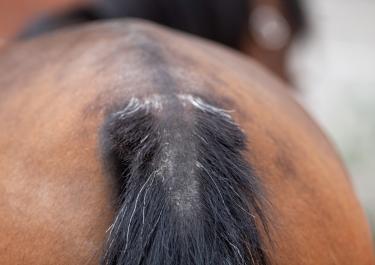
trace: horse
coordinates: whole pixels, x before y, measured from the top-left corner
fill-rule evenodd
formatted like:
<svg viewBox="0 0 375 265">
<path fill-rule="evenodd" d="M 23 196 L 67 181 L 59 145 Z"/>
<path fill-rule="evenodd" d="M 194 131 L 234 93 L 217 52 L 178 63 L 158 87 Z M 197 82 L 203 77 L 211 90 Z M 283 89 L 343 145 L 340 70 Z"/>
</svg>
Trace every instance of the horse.
<svg viewBox="0 0 375 265">
<path fill-rule="evenodd" d="M 43 16 L 30 25 L 19 35 L 23 38 L 29 38 L 58 29 L 88 22 L 118 18 L 135 17 L 151 21 L 221 43 L 249 55 L 262 63 L 285 80 L 290 80 L 287 68 L 287 56 L 292 43 L 307 31 L 308 25 L 303 4 L 300 0 L 183 0 L 166 1 L 162 0 L 97 0 L 86 3 L 79 1 L 69 9 Z"/>
<path fill-rule="evenodd" d="M 368 223 L 353 190 L 349 175 L 331 143 L 317 125 L 288 92 L 285 84 L 254 61 L 235 51 L 205 40 L 137 19 L 125 20 L 120 19 L 74 27 L 3 47 L 0 51 L 0 260 L 0 264 L 103 264 L 182 265 L 186 264 L 307 265 L 349 264 L 366 265 L 375 264 Z"/>
</svg>

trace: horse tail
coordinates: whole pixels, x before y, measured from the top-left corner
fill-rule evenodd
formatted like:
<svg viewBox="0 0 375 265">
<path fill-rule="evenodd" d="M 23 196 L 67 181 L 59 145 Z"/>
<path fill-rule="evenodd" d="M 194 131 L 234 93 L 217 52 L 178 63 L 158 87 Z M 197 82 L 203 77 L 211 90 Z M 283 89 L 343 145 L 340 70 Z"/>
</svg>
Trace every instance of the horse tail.
<svg viewBox="0 0 375 265">
<path fill-rule="evenodd" d="M 258 228 L 265 220 L 261 205 L 262 197 L 259 181 L 243 155 L 246 148 L 246 139 L 240 128 L 233 121 L 230 114 L 199 96 L 185 95 L 154 95 L 147 98 L 133 98 L 127 102 L 123 108 L 109 115 L 102 129 L 102 145 L 105 164 L 118 189 L 118 200 L 115 218 L 108 232 L 108 238 L 102 261 L 106 265 L 138 264 L 149 265 L 232 264 L 261 265 L 268 264 Z"/>
</svg>

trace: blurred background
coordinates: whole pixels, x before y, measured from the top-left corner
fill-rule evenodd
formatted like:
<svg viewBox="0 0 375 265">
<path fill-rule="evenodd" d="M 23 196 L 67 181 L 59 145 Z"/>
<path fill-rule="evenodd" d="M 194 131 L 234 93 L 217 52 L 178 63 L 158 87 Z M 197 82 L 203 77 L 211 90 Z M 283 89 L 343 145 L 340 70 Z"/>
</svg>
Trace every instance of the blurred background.
<svg viewBox="0 0 375 265">
<path fill-rule="evenodd" d="M 351 174 L 355 188 L 371 222 L 374 232 L 375 230 L 375 100 L 375 0 L 303 0 L 299 1 L 279 0 L 253 0 L 255 7 L 249 10 L 250 16 L 248 20 L 249 33 L 241 40 L 241 44 L 235 47 L 257 59 L 272 71 L 298 89 L 293 92 L 316 119 L 335 143 Z M 81 7 L 87 5 L 87 0 L 0 0 L 0 45 L 19 35 L 21 31 L 32 28 L 31 33 L 35 33 L 34 21 L 55 13 L 63 14 L 73 7 Z M 97 16 L 90 13 L 83 13 L 87 17 Z"/>
<path fill-rule="evenodd" d="M 306 0 L 305 5 L 310 25 L 309 31 L 306 37 L 298 41 L 292 50 L 289 62 L 293 77 L 301 91 L 300 98 L 309 111 L 318 121 L 335 143 L 351 174 L 355 188 L 370 221 L 374 232 L 375 230 L 375 1 L 371 0 Z"/>
</svg>

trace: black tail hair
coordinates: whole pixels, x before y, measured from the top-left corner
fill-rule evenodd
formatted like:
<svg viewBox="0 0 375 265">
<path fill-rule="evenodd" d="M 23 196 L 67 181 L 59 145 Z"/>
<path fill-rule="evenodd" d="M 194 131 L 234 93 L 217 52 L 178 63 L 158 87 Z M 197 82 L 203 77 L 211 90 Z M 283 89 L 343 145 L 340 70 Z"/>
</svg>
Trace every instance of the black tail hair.
<svg viewBox="0 0 375 265">
<path fill-rule="evenodd" d="M 117 183 L 118 195 L 117 213 L 110 229 L 102 264 L 109 265 L 153 265 L 230 264 L 263 265 L 268 264 L 261 242 L 260 234 L 257 225 L 265 225 L 265 218 L 261 205 L 261 191 L 259 182 L 250 166 L 243 156 L 246 140 L 244 134 L 232 120 L 229 114 L 199 97 L 188 95 L 154 96 L 145 99 L 132 98 L 123 109 L 110 115 L 104 125 L 102 131 L 102 144 L 106 166 Z"/>
</svg>

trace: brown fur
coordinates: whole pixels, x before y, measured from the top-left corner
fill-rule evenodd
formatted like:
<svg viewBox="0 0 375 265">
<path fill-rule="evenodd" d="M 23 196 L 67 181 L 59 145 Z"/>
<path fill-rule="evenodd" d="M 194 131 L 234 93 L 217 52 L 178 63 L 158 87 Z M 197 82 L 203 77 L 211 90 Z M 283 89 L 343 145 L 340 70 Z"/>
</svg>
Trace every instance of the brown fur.
<svg viewBox="0 0 375 265">
<path fill-rule="evenodd" d="M 23 43 L 15 43 L 0 51 L 0 245 L 0 264 L 98 264 L 106 231 L 112 220 L 111 184 L 101 168 L 98 132 L 107 109 L 133 96 L 153 93 L 155 82 L 169 82 L 154 70 L 159 67 L 172 75 L 183 93 L 199 93 L 212 97 L 226 107 L 235 110 L 233 116 L 250 140 L 251 152 L 247 156 L 264 183 L 272 211 L 269 213 L 272 243 L 267 250 L 273 264 L 284 265 L 348 264 L 365 265 L 375 264 L 367 222 L 355 196 L 346 171 L 329 142 L 312 120 L 286 92 L 283 85 L 255 63 L 238 54 L 207 42 L 140 21 L 127 20 L 86 26 L 58 33 Z"/>
</svg>

